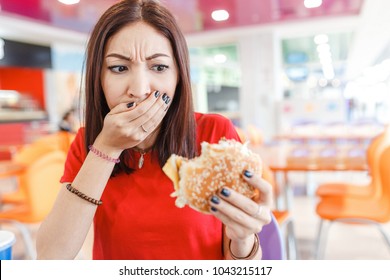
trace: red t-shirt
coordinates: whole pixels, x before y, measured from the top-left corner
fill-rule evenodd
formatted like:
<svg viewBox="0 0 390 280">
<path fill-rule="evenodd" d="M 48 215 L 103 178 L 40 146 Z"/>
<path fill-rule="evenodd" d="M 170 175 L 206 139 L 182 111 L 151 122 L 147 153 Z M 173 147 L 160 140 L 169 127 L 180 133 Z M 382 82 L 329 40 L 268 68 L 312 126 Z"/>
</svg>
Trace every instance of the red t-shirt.
<svg viewBox="0 0 390 280">
<path fill-rule="evenodd" d="M 163 172 L 158 163 L 157 156 L 147 152 L 143 167 L 129 175 L 121 174 L 109 179 L 101 198 L 104 203 L 98 208 L 94 218 L 94 236 L 93 259 L 181 259 L 190 260 L 223 259 L 222 245 L 222 225 L 220 221 L 211 215 L 206 215 L 198 212 L 187 206 L 181 208 L 175 207 L 175 199 L 169 195 L 174 191 L 172 182 Z M 218 115 L 196 113 L 198 150 L 200 151 L 200 143 L 204 141 L 212 143 L 218 142 L 221 137 L 240 140 L 231 121 Z M 84 129 L 80 129 L 70 149 L 61 182 L 72 182 L 79 170 L 86 156 L 84 148 Z M 136 151 L 134 156 L 137 163 L 140 156 Z"/>
</svg>

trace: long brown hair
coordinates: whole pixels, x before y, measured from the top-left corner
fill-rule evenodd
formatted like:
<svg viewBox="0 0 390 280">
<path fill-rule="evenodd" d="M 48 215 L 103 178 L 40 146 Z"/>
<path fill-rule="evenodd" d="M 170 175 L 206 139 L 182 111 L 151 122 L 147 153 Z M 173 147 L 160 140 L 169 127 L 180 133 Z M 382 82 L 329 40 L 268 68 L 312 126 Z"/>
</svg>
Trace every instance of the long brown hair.
<svg viewBox="0 0 390 280">
<path fill-rule="evenodd" d="M 110 110 L 106 101 L 101 84 L 101 70 L 103 65 L 104 51 L 107 41 L 122 28 L 129 24 L 141 21 L 146 23 L 153 27 L 170 41 L 178 69 L 179 77 L 173 100 L 167 113 L 162 122 L 160 131 L 153 149 L 157 151 L 161 167 L 172 153 L 191 158 L 196 155 L 196 132 L 190 78 L 188 48 L 185 39 L 172 14 L 155 0 L 122 0 L 109 8 L 101 17 L 92 31 L 87 47 L 85 88 L 86 92 L 85 107 L 85 149 L 94 142 L 103 127 L 104 118 Z M 122 152 L 121 157 L 121 162 L 115 166 L 113 174 L 123 171 L 129 174 L 132 170 L 125 164 L 129 158 L 129 152 Z"/>
</svg>

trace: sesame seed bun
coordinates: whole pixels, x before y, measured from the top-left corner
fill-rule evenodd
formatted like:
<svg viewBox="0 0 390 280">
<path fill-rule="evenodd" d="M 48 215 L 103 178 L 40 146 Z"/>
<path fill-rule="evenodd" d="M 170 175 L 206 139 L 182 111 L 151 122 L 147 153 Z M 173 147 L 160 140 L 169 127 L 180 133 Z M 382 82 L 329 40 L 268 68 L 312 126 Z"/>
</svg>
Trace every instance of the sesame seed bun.
<svg viewBox="0 0 390 280">
<path fill-rule="evenodd" d="M 172 181 L 174 185 L 174 192 L 170 195 L 176 198 L 175 205 L 180 208 L 188 205 L 192 208 L 203 213 L 209 214 L 210 210 L 209 199 L 224 187 L 228 187 L 250 198 L 254 198 L 258 194 L 258 190 L 246 183 L 242 176 L 243 170 L 249 170 L 260 175 L 262 174 L 262 161 L 259 155 L 254 153 L 248 149 L 247 144 L 242 144 L 234 140 L 227 140 L 223 137 L 217 144 L 211 144 L 204 142 L 201 145 L 201 156 L 192 159 L 188 159 L 172 154 L 162 169 Z"/>
</svg>

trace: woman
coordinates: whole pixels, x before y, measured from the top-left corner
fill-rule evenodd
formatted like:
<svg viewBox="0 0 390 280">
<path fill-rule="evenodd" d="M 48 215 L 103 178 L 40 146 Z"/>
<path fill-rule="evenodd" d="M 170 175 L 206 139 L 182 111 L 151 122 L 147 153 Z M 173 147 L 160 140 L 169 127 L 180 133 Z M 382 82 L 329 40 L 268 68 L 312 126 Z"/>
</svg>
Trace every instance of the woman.
<svg viewBox="0 0 390 280">
<path fill-rule="evenodd" d="M 247 181 L 262 192 L 261 201 L 253 201 L 229 189 L 225 188 L 210 200 L 211 215 L 202 214 L 189 208 L 178 209 L 170 195 L 173 191 L 172 182 L 166 177 L 161 168 L 172 153 L 191 158 L 198 155 L 201 141 L 218 142 L 221 137 L 239 139 L 230 121 L 218 115 L 194 114 L 190 83 L 188 51 L 185 40 L 171 13 L 155 1 L 141 0 L 125 0 L 114 5 L 103 14 L 92 32 L 88 46 L 86 68 L 86 113 L 85 128 L 80 129 L 69 152 L 62 181 L 64 186 L 61 190 L 52 211 L 40 228 L 37 240 L 38 259 L 71 259 L 76 256 L 84 241 L 92 221 L 94 225 L 93 259 L 258 259 L 262 257 L 256 233 L 270 221 L 271 186 L 248 170 L 243 175 Z"/>
</svg>

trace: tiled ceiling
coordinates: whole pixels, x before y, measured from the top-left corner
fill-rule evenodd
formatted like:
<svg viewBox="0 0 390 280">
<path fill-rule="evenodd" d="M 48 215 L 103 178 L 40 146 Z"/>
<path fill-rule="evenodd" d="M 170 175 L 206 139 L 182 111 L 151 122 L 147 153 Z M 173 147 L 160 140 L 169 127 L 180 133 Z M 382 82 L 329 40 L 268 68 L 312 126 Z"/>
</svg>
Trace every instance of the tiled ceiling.
<svg viewBox="0 0 390 280">
<path fill-rule="evenodd" d="M 246 26 L 280 22 L 303 20 L 315 17 L 332 17 L 359 14 L 363 0 L 323 0 L 323 4 L 318 8 L 310 9 L 306 9 L 303 4 L 304 0 L 162 0 L 170 9 L 177 18 L 182 30 L 187 34 L 201 31 L 227 28 L 231 27 Z M 55 0 L 0 0 L 0 13 L 25 17 L 59 27 L 82 32 L 89 32 L 99 16 L 105 9 L 118 0 L 80 0 L 79 4 L 67 6 Z M 218 22 L 211 19 L 211 12 L 218 9 L 224 9 L 228 11 L 230 15 L 228 21 Z"/>
</svg>

